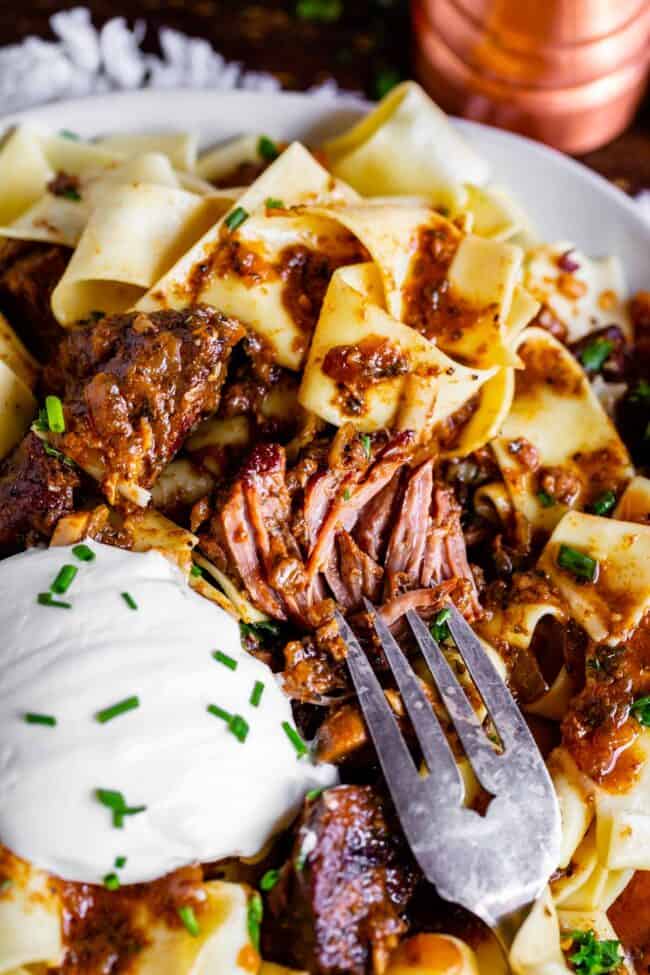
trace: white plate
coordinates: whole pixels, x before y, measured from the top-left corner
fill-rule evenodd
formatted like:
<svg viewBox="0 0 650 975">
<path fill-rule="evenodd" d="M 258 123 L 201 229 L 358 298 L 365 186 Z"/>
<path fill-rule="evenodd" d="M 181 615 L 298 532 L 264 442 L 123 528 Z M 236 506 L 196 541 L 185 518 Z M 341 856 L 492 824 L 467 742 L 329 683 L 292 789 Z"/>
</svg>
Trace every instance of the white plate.
<svg viewBox="0 0 650 975">
<path fill-rule="evenodd" d="M 531 215 L 544 240 L 569 240 L 592 256 L 616 254 L 622 259 L 630 291 L 650 287 L 650 227 L 637 211 L 635 204 L 621 191 L 577 162 L 547 147 L 518 136 L 472 122 L 457 121 L 460 130 L 491 166 L 493 181 L 508 187 Z M 57 129 L 68 128 L 86 137 L 115 132 L 173 129 L 192 129 L 199 132 L 204 146 L 243 132 L 264 132 L 280 140 L 301 139 L 314 142 L 345 129 L 368 108 L 356 99 L 335 99 L 288 93 L 259 94 L 243 92 L 225 93 L 203 90 L 150 91 L 144 90 L 55 103 L 0 120 L 6 126 L 21 120 L 33 120 Z"/>
</svg>

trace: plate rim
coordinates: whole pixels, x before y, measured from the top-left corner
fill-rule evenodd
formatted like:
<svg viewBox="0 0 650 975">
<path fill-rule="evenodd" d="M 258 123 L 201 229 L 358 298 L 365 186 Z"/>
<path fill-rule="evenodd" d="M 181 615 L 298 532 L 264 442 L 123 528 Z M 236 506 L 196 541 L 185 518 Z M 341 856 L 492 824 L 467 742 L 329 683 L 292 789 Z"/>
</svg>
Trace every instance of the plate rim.
<svg viewBox="0 0 650 975">
<path fill-rule="evenodd" d="M 0 117 L 0 133 L 21 122 L 48 123 L 47 116 L 60 112 L 92 111 L 96 105 L 96 115 L 100 118 L 105 105 L 122 102 L 126 104 L 164 98 L 197 100 L 204 99 L 221 99 L 236 102 L 255 98 L 281 102 L 285 101 L 305 106 L 314 102 L 322 110 L 336 111 L 342 109 L 358 111 L 360 117 L 377 104 L 352 93 L 331 93 L 251 90 L 247 89 L 225 90 L 206 88 L 173 87 L 169 88 L 145 88 L 94 94 L 44 103 Z M 643 217 L 633 199 L 616 185 L 578 160 L 550 146 L 523 135 L 480 122 L 449 115 L 449 119 L 461 132 L 470 134 L 475 131 L 487 132 L 489 137 L 502 141 L 505 146 L 520 145 L 543 160 L 548 158 L 555 165 L 563 166 L 579 178 L 589 183 L 594 190 L 605 195 L 630 218 L 647 243 L 650 257 L 650 223 Z M 187 131 L 181 127 L 175 129 L 170 126 L 168 131 Z"/>
</svg>

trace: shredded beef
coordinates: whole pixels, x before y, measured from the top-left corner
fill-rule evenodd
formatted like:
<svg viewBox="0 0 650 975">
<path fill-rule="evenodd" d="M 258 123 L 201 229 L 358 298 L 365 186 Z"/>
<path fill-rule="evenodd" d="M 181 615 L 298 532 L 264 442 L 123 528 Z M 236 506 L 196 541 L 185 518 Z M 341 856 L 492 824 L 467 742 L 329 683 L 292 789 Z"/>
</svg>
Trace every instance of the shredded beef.
<svg viewBox="0 0 650 975">
<path fill-rule="evenodd" d="M 51 308 L 51 296 L 64 272 L 70 257 L 70 251 L 63 246 L 22 241 L 4 240 L 0 242 L 0 308 L 31 352 L 42 361 L 49 361 L 55 352 L 64 332 L 54 317 Z"/>
<path fill-rule="evenodd" d="M 46 445 L 31 431 L 16 449 L 0 466 L 0 553 L 4 556 L 12 554 L 28 546 L 48 541 L 59 519 L 74 509 L 74 494 L 80 483 L 78 473 L 54 454 L 46 452 Z"/>
<path fill-rule="evenodd" d="M 46 390 L 58 394 L 64 402 L 66 429 L 59 442 L 61 449 L 82 467 L 101 480 L 108 499 L 115 504 L 120 482 L 150 488 L 197 422 L 216 409 L 231 347 L 245 334 L 240 324 L 203 305 L 186 311 L 163 311 L 150 314 L 133 313 L 105 318 L 90 327 L 72 330 L 61 344 L 56 359 L 45 369 L 43 379 Z"/>
<path fill-rule="evenodd" d="M 279 881 L 270 893 L 262 947 L 265 955 L 287 964 L 307 969 L 315 975 L 363 975 L 384 970 L 390 953 L 407 930 L 405 912 L 416 885 L 418 875 L 390 805 L 372 787 L 348 785 L 330 789 L 315 801 L 307 802 L 295 829 L 291 856 L 281 871 Z"/>
</svg>

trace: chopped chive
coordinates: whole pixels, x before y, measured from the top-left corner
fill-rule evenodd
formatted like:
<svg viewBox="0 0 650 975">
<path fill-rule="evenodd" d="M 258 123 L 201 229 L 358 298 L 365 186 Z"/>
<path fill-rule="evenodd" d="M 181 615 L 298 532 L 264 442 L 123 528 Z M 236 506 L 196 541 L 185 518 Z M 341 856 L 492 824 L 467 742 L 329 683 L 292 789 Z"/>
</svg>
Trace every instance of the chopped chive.
<svg viewBox="0 0 650 975">
<path fill-rule="evenodd" d="M 579 579 L 583 579 L 590 582 L 594 582 L 598 574 L 598 562 L 590 556 L 572 547 L 563 544 L 560 546 L 557 559 L 557 564 L 562 568 L 569 572 Z"/>
<path fill-rule="evenodd" d="M 193 564 L 189 574 L 194 577 L 203 577 L 203 570 L 197 564 Z"/>
<path fill-rule="evenodd" d="M 289 722 L 285 721 L 282 725 L 284 731 L 295 750 L 298 758 L 301 758 L 307 754 L 308 750 L 307 746 L 298 732 Z"/>
<path fill-rule="evenodd" d="M 242 207 L 238 206 L 225 218 L 225 224 L 231 232 L 234 231 L 242 225 L 249 217 L 249 213 Z"/>
<path fill-rule="evenodd" d="M 381 99 L 393 89 L 401 80 L 401 76 L 399 71 L 393 68 L 387 68 L 377 73 L 374 83 L 374 94 L 377 99 Z"/>
<path fill-rule="evenodd" d="M 614 346 L 612 341 L 605 339 L 595 339 L 582 350 L 579 355 L 579 359 L 585 369 L 596 372 L 599 372 L 613 350 Z"/>
<path fill-rule="evenodd" d="M 194 909 L 189 905 L 185 905 L 178 908 L 178 913 L 179 917 L 189 934 L 193 937 L 198 937 L 201 932 L 200 926 L 195 914 Z"/>
<path fill-rule="evenodd" d="M 431 634 L 434 640 L 438 643 L 450 638 L 451 636 L 447 622 L 451 615 L 451 611 L 449 607 L 445 607 L 438 613 L 430 627 Z"/>
<path fill-rule="evenodd" d="M 277 144 L 268 137 L 263 135 L 258 139 L 257 149 L 259 156 L 266 161 L 270 162 L 276 159 L 279 154 L 279 150 Z"/>
<path fill-rule="evenodd" d="M 80 141 L 80 136 L 76 132 L 64 128 L 59 131 L 59 135 L 62 137 L 72 141 Z"/>
<path fill-rule="evenodd" d="M 607 490 L 600 495 L 593 503 L 591 509 L 594 514 L 601 516 L 608 514 L 616 505 L 616 493 L 612 490 Z"/>
<path fill-rule="evenodd" d="M 343 7 L 342 0 L 297 0 L 296 7 L 296 13 L 297 17 L 303 20 L 322 23 L 333 23 L 341 18 L 343 11 Z"/>
<path fill-rule="evenodd" d="M 270 869 L 265 872 L 261 878 L 259 886 L 261 890 L 267 892 L 273 889 L 276 885 L 279 879 L 280 871 L 276 869 Z"/>
<path fill-rule="evenodd" d="M 120 869 L 126 865 L 127 861 L 127 856 L 116 856 L 114 863 L 115 868 Z"/>
<path fill-rule="evenodd" d="M 248 722 L 241 715 L 235 714 L 228 724 L 229 729 L 234 736 L 242 743 L 244 743 L 250 730 Z"/>
<path fill-rule="evenodd" d="M 372 442 L 370 436 L 366 434 L 361 437 L 362 446 L 367 458 L 370 459 L 372 454 Z"/>
<path fill-rule="evenodd" d="M 259 893 L 255 892 L 251 896 L 248 903 L 248 911 L 247 924 L 250 941 L 258 953 L 260 946 L 260 932 L 263 915 L 263 906 L 262 899 Z"/>
<path fill-rule="evenodd" d="M 258 707 L 261 701 L 262 697 L 265 687 L 264 683 L 260 681 L 256 681 L 250 696 L 249 702 L 253 707 Z"/>
<path fill-rule="evenodd" d="M 106 888 L 111 891 L 115 891 L 121 887 L 120 880 L 117 874 L 112 872 L 105 875 L 103 879 L 103 883 Z"/>
<path fill-rule="evenodd" d="M 346 488 L 343 492 L 343 499 L 346 501 L 350 500 L 351 494 L 350 490 Z"/>
<path fill-rule="evenodd" d="M 266 209 L 284 209 L 285 207 L 284 201 L 272 197 L 268 197 L 265 202 Z"/>
<path fill-rule="evenodd" d="M 537 498 L 542 507 L 547 508 L 554 506 L 556 502 L 554 497 L 544 490 L 537 491 Z"/>
<path fill-rule="evenodd" d="M 106 723 L 112 719 L 139 707 L 140 703 L 138 696 L 132 696 L 102 710 L 95 714 L 96 720 L 100 723 Z"/>
<path fill-rule="evenodd" d="M 48 424 L 50 430 L 55 433 L 60 434 L 64 433 L 65 429 L 65 421 L 63 411 L 62 403 L 59 397 L 54 395 L 50 395 L 46 397 L 45 406 Z"/>
<path fill-rule="evenodd" d="M 13 882 L 12 878 L 8 877 L 2 877 L 0 880 L 0 894 L 4 893 L 13 887 Z"/>
<path fill-rule="evenodd" d="M 60 196 L 66 199 L 77 202 L 82 199 L 81 195 L 77 189 L 70 187 L 68 187 L 59 192 Z"/>
<path fill-rule="evenodd" d="M 229 723 L 233 716 L 228 712 L 214 704 L 207 705 L 207 711 L 214 716 Z"/>
<path fill-rule="evenodd" d="M 642 379 L 638 382 L 636 386 L 629 395 L 629 399 L 631 402 L 644 403 L 650 403 L 650 382 Z"/>
<path fill-rule="evenodd" d="M 138 814 L 145 811 L 147 807 L 145 805 L 133 807 L 128 806 L 122 793 L 118 791 L 99 788 L 95 790 L 95 796 L 101 804 L 111 810 L 114 828 L 122 828 L 124 824 L 124 817 Z"/>
<path fill-rule="evenodd" d="M 55 716 L 38 713 L 28 712 L 24 714 L 24 721 L 29 724 L 35 724 L 53 727 L 57 725 L 57 720 Z"/>
<path fill-rule="evenodd" d="M 46 592 L 44 593 L 39 593 L 37 597 L 37 602 L 41 605 L 68 609 L 72 608 L 72 603 L 54 599 L 51 592 Z"/>
<path fill-rule="evenodd" d="M 121 595 L 124 601 L 131 610 L 137 610 L 138 606 L 135 600 L 131 594 L 127 592 L 122 592 Z"/>
<path fill-rule="evenodd" d="M 92 549 L 87 545 L 82 543 L 77 545 L 72 548 L 73 555 L 81 561 L 86 562 L 95 561 L 96 555 Z"/>
<path fill-rule="evenodd" d="M 311 802 L 315 800 L 321 796 L 325 790 L 322 786 L 321 788 L 316 788 L 308 791 L 305 796 L 306 800 Z"/>
<path fill-rule="evenodd" d="M 78 572 L 77 567 L 66 563 L 60 570 L 50 587 L 51 591 L 56 594 L 65 594 L 69 588 Z"/>
<path fill-rule="evenodd" d="M 639 698 L 635 700 L 631 707 L 631 710 L 634 716 L 639 723 L 645 726 L 650 726 L 650 694 Z"/>
<path fill-rule="evenodd" d="M 212 655 L 215 660 L 233 671 L 237 670 L 238 661 L 221 651 L 217 650 Z"/>
</svg>

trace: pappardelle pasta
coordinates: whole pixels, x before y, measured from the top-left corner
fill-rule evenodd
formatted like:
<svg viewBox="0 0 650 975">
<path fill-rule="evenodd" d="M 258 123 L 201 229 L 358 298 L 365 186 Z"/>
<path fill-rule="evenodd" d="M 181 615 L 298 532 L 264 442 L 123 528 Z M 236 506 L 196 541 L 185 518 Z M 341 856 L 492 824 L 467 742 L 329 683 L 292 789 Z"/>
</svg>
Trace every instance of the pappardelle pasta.
<svg viewBox="0 0 650 975">
<path fill-rule="evenodd" d="M 322 146 L 277 143 L 267 133 L 246 134 L 201 154 L 191 133 L 118 135 L 91 142 L 21 124 L 0 145 L 0 573 L 3 687 L 0 691 L 0 974 L 265 975 L 543 975 L 647 972 L 650 967 L 650 478 L 650 291 L 629 297 L 618 258 L 585 255 L 568 242 L 540 241 L 525 211 L 417 85 L 405 82 L 351 129 Z M 492 932 L 461 909 L 443 902 L 421 876 L 396 820 L 350 681 L 333 613 L 338 608 L 361 635 L 397 720 L 410 736 L 399 693 L 371 638 L 362 598 L 370 599 L 410 653 L 425 692 L 448 734 L 465 784 L 464 803 L 481 815 L 490 800 L 472 773 L 423 661 L 417 659 L 402 618 L 412 608 L 426 620 L 487 728 L 490 718 L 445 625 L 449 600 L 464 614 L 517 699 L 551 771 L 562 814 L 562 850 L 555 871 L 520 927 L 507 962 Z"/>
</svg>

